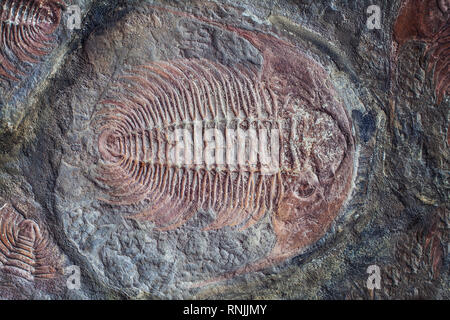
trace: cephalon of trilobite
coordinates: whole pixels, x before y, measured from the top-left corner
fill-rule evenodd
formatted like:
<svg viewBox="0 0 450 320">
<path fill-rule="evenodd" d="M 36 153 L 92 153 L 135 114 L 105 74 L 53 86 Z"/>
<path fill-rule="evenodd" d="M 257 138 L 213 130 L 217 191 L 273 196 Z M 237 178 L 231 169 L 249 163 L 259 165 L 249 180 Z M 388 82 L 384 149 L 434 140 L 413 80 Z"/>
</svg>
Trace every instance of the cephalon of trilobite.
<svg viewBox="0 0 450 320">
<path fill-rule="evenodd" d="M 97 175 L 100 185 L 108 191 L 103 199 L 113 205 L 148 204 L 147 209 L 129 218 L 151 221 L 162 231 L 180 227 L 199 210 L 212 210 L 217 218 L 205 229 L 209 230 L 235 226 L 243 230 L 257 222 L 268 212 L 271 216 L 271 221 L 277 240 L 269 256 L 232 273 L 239 274 L 254 271 L 291 257 L 320 239 L 331 226 L 350 190 L 353 170 L 354 145 L 350 121 L 323 68 L 288 43 L 271 36 L 226 26 L 231 31 L 245 38 L 261 52 L 264 58 L 263 67 L 258 70 L 253 67 L 240 65 L 228 66 L 202 58 L 151 62 L 147 64 L 128 68 L 115 83 L 101 102 L 93 123 L 97 135 L 100 160 Z M 179 166 L 168 160 L 171 146 L 170 133 L 177 129 L 183 129 L 193 136 L 199 123 L 202 130 L 214 128 L 226 136 L 226 130 L 241 128 L 277 128 L 280 132 L 279 169 L 271 174 L 263 173 L 260 164 L 234 166 L 199 163 Z M 226 149 L 234 143 L 226 143 Z"/>
<path fill-rule="evenodd" d="M 53 49 L 55 40 L 53 34 L 60 23 L 62 7 L 65 5 L 62 0 L 0 0 L 0 33 L 1 37 L 0 50 L 0 77 L 13 81 L 17 81 L 28 73 L 31 67 L 38 62 Z"/>
<path fill-rule="evenodd" d="M 32 220 L 26 219 L 20 214 L 9 204 L 5 204 L 0 209 L 0 270 L 6 273 L 21 277 L 27 280 L 32 281 L 36 279 L 47 279 L 54 278 L 59 272 L 57 261 L 58 253 L 55 246 L 50 242 L 48 233 L 42 230 L 38 224 Z"/>
<path fill-rule="evenodd" d="M 427 43 L 427 49 L 425 53 L 429 55 L 428 62 L 428 72 L 434 71 L 433 78 L 437 104 L 441 102 L 445 94 L 448 94 L 450 83 L 450 22 L 449 24 L 450 12 L 449 10 L 450 4 L 448 0 L 405 0 L 394 25 L 394 40 L 401 46 L 410 40 L 417 40 Z"/>
</svg>

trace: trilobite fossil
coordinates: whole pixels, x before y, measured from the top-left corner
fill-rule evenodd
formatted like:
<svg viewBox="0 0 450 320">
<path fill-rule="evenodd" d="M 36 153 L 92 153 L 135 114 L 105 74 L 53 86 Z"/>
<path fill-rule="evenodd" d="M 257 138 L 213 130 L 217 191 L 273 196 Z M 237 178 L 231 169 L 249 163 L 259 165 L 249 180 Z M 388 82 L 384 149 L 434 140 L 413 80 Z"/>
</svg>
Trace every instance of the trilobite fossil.
<svg viewBox="0 0 450 320">
<path fill-rule="evenodd" d="M 21 215 L 9 204 L 5 204 L 0 209 L 0 269 L 4 272 L 18 276 L 31 281 L 37 278 L 47 279 L 55 277 L 59 273 L 58 254 L 55 247 L 50 241 L 48 233 L 40 228 L 40 226 L 33 220 L 26 219 Z"/>
<path fill-rule="evenodd" d="M 245 38 L 263 53 L 264 62 L 263 68 L 247 65 L 226 65 L 203 58 L 181 59 L 151 62 L 144 65 L 127 68 L 99 104 L 100 111 L 96 114 L 94 124 L 98 140 L 98 149 L 101 160 L 97 173 L 98 180 L 108 191 L 105 201 L 115 205 L 148 204 L 148 208 L 130 218 L 152 221 L 160 231 L 170 230 L 181 226 L 199 210 L 211 210 L 217 217 L 207 230 L 236 226 L 242 230 L 261 220 L 266 213 L 270 214 L 277 241 L 270 254 L 258 262 L 240 269 L 236 273 L 248 272 L 288 258 L 317 241 L 330 226 L 347 196 L 351 185 L 354 148 L 350 122 L 345 111 L 323 69 L 293 46 L 271 36 L 228 28 Z M 278 142 L 266 148 L 277 156 L 275 170 L 265 172 L 261 154 L 257 152 L 253 161 L 235 162 L 227 160 L 238 142 L 228 136 L 230 130 L 252 131 L 258 142 L 271 140 L 263 135 L 276 130 Z M 174 149 L 173 134 L 180 129 L 186 141 L 195 141 L 197 136 L 211 131 L 224 138 L 222 150 L 216 148 L 213 159 L 226 159 L 209 163 L 200 157 L 195 161 L 176 162 L 171 155 Z M 202 144 L 192 147 L 191 156 L 195 158 L 208 143 L 201 139 Z M 250 154 L 251 137 L 240 147 L 246 155 Z M 217 157 L 219 151 L 223 156 Z"/>
<path fill-rule="evenodd" d="M 41 58 L 49 53 L 53 47 L 55 40 L 53 34 L 60 23 L 61 15 L 61 9 L 64 4 L 62 0 L 0 0 L 0 33 L 1 37 L 0 52 L 0 76 L 8 80 L 17 81 L 29 72 L 31 66 L 39 62 Z"/>
</svg>

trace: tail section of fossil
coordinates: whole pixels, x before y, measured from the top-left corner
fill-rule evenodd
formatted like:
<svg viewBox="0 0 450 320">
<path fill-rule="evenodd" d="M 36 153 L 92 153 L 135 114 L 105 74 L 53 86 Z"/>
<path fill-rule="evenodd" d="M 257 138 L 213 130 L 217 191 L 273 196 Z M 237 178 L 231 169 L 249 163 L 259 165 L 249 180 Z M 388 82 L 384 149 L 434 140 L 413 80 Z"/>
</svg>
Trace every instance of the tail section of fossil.
<svg viewBox="0 0 450 320">
<path fill-rule="evenodd" d="M 30 66 L 39 62 L 40 58 L 48 54 L 54 45 L 54 38 L 52 35 L 60 23 L 61 15 L 61 8 L 64 4 L 62 0 L 0 0 L 0 34 L 1 38 L 0 47 L 0 77 L 13 81 L 17 81 L 29 72 Z"/>
</svg>

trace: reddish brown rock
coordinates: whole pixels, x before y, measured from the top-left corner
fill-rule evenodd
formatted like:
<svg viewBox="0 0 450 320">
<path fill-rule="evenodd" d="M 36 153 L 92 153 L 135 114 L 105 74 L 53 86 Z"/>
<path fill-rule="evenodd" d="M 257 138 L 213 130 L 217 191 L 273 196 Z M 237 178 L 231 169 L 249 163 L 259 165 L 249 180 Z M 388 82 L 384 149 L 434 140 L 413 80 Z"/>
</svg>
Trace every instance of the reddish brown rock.
<svg viewBox="0 0 450 320">
<path fill-rule="evenodd" d="M 401 46 L 410 40 L 417 40 L 426 42 L 428 46 L 427 53 L 429 54 L 428 71 L 433 70 L 434 75 L 433 77 L 438 104 L 442 101 L 443 96 L 449 92 L 450 76 L 449 68 L 450 60 L 450 38 L 449 9 L 448 0 L 406 0 L 404 3 L 394 26 L 394 40 Z"/>
</svg>

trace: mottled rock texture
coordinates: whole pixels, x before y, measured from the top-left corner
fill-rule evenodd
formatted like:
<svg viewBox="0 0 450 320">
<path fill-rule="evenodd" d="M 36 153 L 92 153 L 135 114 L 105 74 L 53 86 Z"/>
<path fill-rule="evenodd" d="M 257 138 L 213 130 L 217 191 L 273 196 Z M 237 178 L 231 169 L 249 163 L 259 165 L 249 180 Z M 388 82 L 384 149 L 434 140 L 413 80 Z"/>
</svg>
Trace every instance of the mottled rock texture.
<svg viewBox="0 0 450 320">
<path fill-rule="evenodd" d="M 276 0 L 154 1 L 0 0 L 0 16 L 0 188 L 0 299 L 445 299 L 449 298 L 449 73 L 449 5 L 445 0 L 351 1 Z M 368 6 L 375 4 L 380 7 L 380 29 L 367 28 Z M 367 289 L 368 266 L 380 267 L 381 288 Z M 81 29 L 70 30 L 71 5 L 80 7 Z M 262 151 L 276 152 L 276 166 L 266 170 Z M 183 132 L 183 159 L 180 163 L 175 132 Z M 208 144 L 223 140 L 222 149 L 215 149 L 210 163 Z M 81 287 L 74 289 L 72 269 L 79 267 Z M 246 140 L 233 139 L 230 132 L 247 132 Z M 240 149 L 247 158 L 233 162 Z M 266 144 L 275 130 L 275 144 Z M 251 145 L 257 140 L 254 158 Z"/>
</svg>

